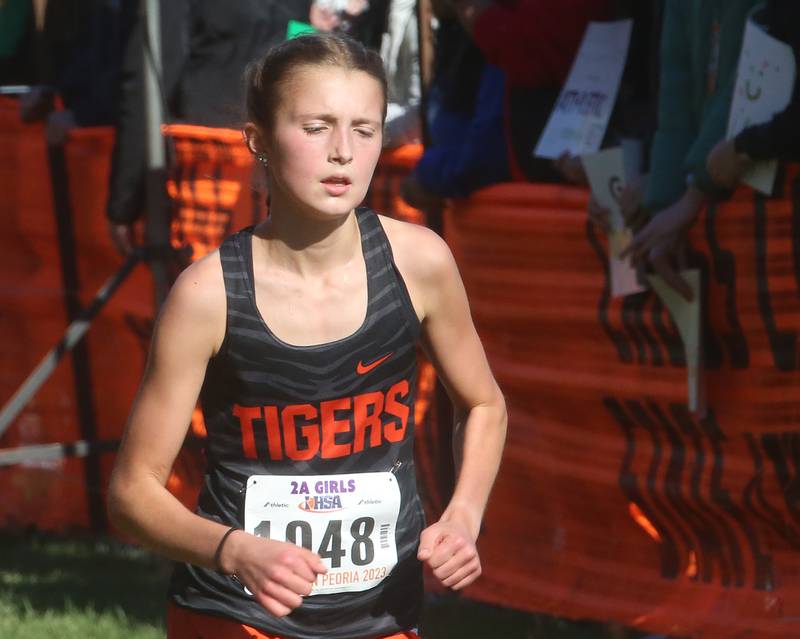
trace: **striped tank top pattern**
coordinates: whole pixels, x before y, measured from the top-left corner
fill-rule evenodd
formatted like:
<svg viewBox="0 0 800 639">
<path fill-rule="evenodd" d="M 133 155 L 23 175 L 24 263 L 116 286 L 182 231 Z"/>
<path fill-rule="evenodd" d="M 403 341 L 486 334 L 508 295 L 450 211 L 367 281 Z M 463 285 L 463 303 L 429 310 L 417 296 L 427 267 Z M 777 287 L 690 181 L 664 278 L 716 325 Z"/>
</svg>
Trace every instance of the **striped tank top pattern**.
<svg viewBox="0 0 800 639">
<path fill-rule="evenodd" d="M 288 345 L 270 331 L 256 305 L 252 257 L 252 229 L 241 230 L 222 244 L 220 254 L 227 299 L 227 326 L 223 345 L 209 364 L 201 396 L 207 431 L 206 455 L 208 463 L 197 513 L 228 525 L 243 526 L 243 497 L 247 479 L 255 475 L 330 475 L 388 471 L 395 474 L 402 498 L 396 529 L 397 565 L 387 579 L 368 591 L 313 595 L 286 618 L 269 616 L 232 578 L 191 565 L 177 565 L 170 590 L 175 603 L 202 612 L 230 617 L 272 633 L 305 639 L 319 636 L 349 638 L 387 634 L 417 625 L 422 593 L 421 568 L 415 554 L 424 519 L 417 492 L 413 460 L 414 406 L 417 369 L 416 348 L 420 326 L 404 283 L 394 263 L 391 248 L 377 214 L 367 208 L 356 210 L 367 277 L 367 308 L 363 324 L 349 336 L 317 346 Z"/>
</svg>

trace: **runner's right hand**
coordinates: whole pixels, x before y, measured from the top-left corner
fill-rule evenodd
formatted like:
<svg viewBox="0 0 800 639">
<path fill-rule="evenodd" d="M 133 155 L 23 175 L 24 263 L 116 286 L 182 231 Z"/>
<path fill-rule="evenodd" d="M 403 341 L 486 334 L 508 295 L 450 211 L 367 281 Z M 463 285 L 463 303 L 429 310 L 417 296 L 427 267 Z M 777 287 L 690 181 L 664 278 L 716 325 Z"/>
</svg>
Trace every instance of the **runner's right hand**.
<svg viewBox="0 0 800 639">
<path fill-rule="evenodd" d="M 291 611 L 301 605 L 303 597 L 309 594 L 319 574 L 324 574 L 328 570 L 318 555 L 306 549 L 290 543 L 271 540 L 255 536 L 240 530 L 231 534 L 223 547 L 220 557 L 220 566 L 225 573 L 233 575 L 252 593 L 254 598 L 270 613 L 279 617 L 288 615 Z"/>
</svg>

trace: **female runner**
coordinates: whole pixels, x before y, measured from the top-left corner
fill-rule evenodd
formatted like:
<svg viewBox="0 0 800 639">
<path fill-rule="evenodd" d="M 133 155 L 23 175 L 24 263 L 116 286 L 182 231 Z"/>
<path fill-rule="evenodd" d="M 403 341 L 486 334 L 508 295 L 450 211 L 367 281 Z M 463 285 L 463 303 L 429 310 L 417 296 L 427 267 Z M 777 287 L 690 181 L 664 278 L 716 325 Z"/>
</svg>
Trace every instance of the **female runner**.
<svg viewBox="0 0 800 639">
<path fill-rule="evenodd" d="M 183 271 L 160 313 L 144 378 L 133 408 L 110 485 L 109 510 L 115 523 L 148 546 L 179 562 L 170 583 L 169 639 L 415 637 L 422 600 L 422 563 L 427 564 L 443 586 L 458 590 L 474 581 L 482 570 L 475 543 L 502 453 L 506 424 L 505 405 L 474 328 L 457 268 L 445 242 L 426 228 L 395 221 L 360 207 L 380 154 L 387 90 L 380 57 L 348 38 L 316 34 L 291 40 L 271 50 L 248 72 L 246 142 L 266 169 L 271 200 L 269 220 L 231 236 L 217 251 Z M 417 342 L 424 346 L 456 407 L 455 450 L 458 474 L 453 496 L 439 521 L 425 527 L 412 464 Z M 164 488 L 200 394 L 207 427 L 207 468 L 196 514 L 186 509 Z"/>
</svg>

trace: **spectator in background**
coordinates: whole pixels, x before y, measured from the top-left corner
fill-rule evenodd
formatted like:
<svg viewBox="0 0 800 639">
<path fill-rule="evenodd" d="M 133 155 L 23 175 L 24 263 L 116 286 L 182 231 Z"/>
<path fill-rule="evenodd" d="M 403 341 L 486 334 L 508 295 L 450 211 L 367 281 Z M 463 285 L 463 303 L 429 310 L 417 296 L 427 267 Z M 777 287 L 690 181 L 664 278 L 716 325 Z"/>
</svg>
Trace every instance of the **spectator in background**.
<svg viewBox="0 0 800 639">
<path fill-rule="evenodd" d="M 62 144 L 68 131 L 77 126 L 91 126 L 110 125 L 114 122 L 113 92 L 119 68 L 121 49 L 121 28 L 125 18 L 118 0 L 55 0 L 46 3 L 42 30 L 39 42 L 39 77 L 37 83 L 20 101 L 20 114 L 23 121 L 46 120 L 46 133 L 49 144 Z M 57 96 L 62 102 L 64 109 L 55 109 Z"/>
<path fill-rule="evenodd" d="M 787 108 L 765 123 L 748 127 L 739 133 L 735 138 L 718 142 L 709 155 L 707 161 L 707 168 L 713 182 L 721 189 L 733 189 L 746 171 L 757 161 L 776 159 L 787 161 L 800 161 L 800 82 L 796 77 L 791 101 Z M 796 66 L 800 72 L 800 4 L 795 0 L 768 0 L 765 15 L 767 29 L 772 36 L 790 45 L 794 51 Z"/>
<path fill-rule="evenodd" d="M 668 283 L 687 299 L 691 299 L 691 289 L 674 268 L 685 232 L 694 221 L 708 200 L 724 193 L 712 180 L 706 168 L 706 159 L 713 146 L 723 138 L 726 128 L 746 17 L 758 0 L 666 0 L 662 37 L 658 121 L 650 161 L 651 172 L 642 207 L 652 218 L 636 235 L 624 255 L 631 255 L 635 262 L 647 261 Z"/>
<path fill-rule="evenodd" d="M 505 97 L 507 116 L 506 131 L 511 152 L 510 165 L 512 176 L 516 179 L 543 182 L 561 181 L 563 177 L 550 160 L 533 157 L 532 152 L 544 128 L 574 59 L 588 23 L 595 20 L 607 20 L 612 16 L 610 0 L 518 0 L 511 2 L 484 0 L 452 0 L 460 20 L 488 61 L 504 71 L 507 78 Z"/>
<path fill-rule="evenodd" d="M 31 0 L 3 0 L 0 4 L 0 86 L 7 85 L 25 85 L 35 82 L 36 72 L 34 67 L 33 42 L 34 24 Z"/>
<path fill-rule="evenodd" d="M 659 62 L 658 49 L 663 13 L 664 0 L 616 0 L 615 19 L 632 19 L 632 31 L 627 59 L 616 102 L 605 141 L 608 146 L 617 146 L 623 138 L 632 138 L 643 140 L 648 146 L 656 128 L 656 120 Z"/>
<path fill-rule="evenodd" d="M 480 51 L 472 42 L 459 23 L 449 1 L 434 2 L 434 10 L 439 22 L 435 35 L 435 56 L 432 82 L 427 98 L 427 117 L 430 142 L 414 170 L 406 179 L 402 187 L 402 196 L 411 206 L 430 211 L 439 206 L 443 197 L 465 197 L 478 188 L 509 179 L 508 155 L 505 138 L 503 105 L 504 77 L 498 68 L 486 64 Z"/>
<path fill-rule="evenodd" d="M 162 36 L 162 88 L 167 120 L 216 127 L 239 126 L 242 122 L 243 86 L 242 77 L 246 65 L 273 45 L 285 39 L 288 20 L 308 21 L 311 0 L 230 0 L 224 3 L 217 0 L 162 0 L 160 4 Z M 112 238 L 121 252 L 128 253 L 133 247 L 132 223 L 140 216 L 143 206 L 145 167 L 145 128 L 143 34 L 143 20 L 137 15 L 126 40 L 118 105 L 119 111 L 117 138 L 112 159 L 109 200 L 107 210 Z M 138 6 L 137 0 L 124 0 L 134 6 Z"/>
<path fill-rule="evenodd" d="M 384 129 L 384 146 L 391 147 L 420 141 L 422 136 L 420 111 L 421 91 L 419 48 L 419 37 L 416 0 L 391 0 L 387 20 L 380 51 L 386 72 L 388 84 L 388 104 L 386 121 Z"/>
<path fill-rule="evenodd" d="M 370 49 L 376 50 L 380 48 L 382 35 L 385 29 L 388 7 L 390 0 L 313 0 L 310 10 L 309 21 L 317 30 L 325 32 L 336 32 L 343 33 L 357 40 Z"/>
<path fill-rule="evenodd" d="M 658 90 L 658 49 L 663 11 L 664 0 L 616 0 L 615 19 L 632 19 L 632 32 L 626 63 L 617 98 L 601 148 L 617 147 L 627 142 L 634 142 L 640 150 L 641 160 L 635 168 L 639 173 L 628 177 L 624 188 L 620 195 L 620 204 L 624 213 L 631 214 L 640 207 L 647 178 L 649 154 L 657 121 L 656 115 Z M 570 182 L 587 186 L 580 158 L 567 155 L 559 159 L 557 166 Z M 608 228 L 610 212 L 598 204 L 592 196 L 588 206 L 590 220 L 604 230 Z"/>
<path fill-rule="evenodd" d="M 309 22 L 319 31 L 347 33 L 369 48 L 379 49 L 384 65 L 388 83 L 388 101 L 387 114 L 384 130 L 384 146 L 391 147 L 421 141 L 421 126 L 419 110 L 421 95 L 419 63 L 419 39 L 417 19 L 417 0 L 392 0 L 380 2 L 361 0 L 315 0 L 311 6 Z"/>
</svg>

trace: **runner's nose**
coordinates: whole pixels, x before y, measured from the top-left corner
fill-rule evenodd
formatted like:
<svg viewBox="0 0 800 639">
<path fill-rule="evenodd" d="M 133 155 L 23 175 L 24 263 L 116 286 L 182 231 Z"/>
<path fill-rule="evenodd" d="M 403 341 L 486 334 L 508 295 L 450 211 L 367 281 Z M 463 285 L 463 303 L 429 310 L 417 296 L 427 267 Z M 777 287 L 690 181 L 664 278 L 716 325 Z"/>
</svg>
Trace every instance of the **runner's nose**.
<svg viewBox="0 0 800 639">
<path fill-rule="evenodd" d="M 332 140 L 332 148 L 329 156 L 329 160 L 343 165 L 350 163 L 353 159 L 351 133 L 344 128 L 338 127 L 335 131 Z"/>
</svg>

